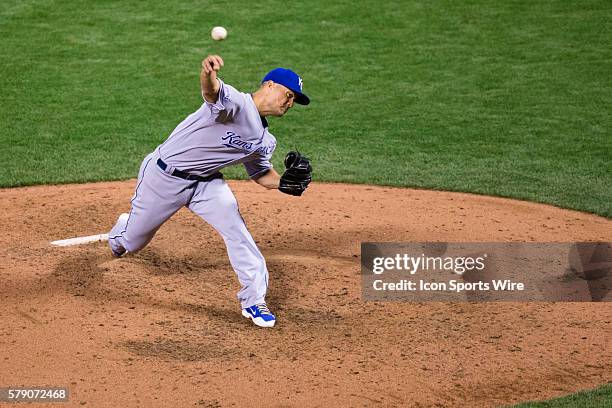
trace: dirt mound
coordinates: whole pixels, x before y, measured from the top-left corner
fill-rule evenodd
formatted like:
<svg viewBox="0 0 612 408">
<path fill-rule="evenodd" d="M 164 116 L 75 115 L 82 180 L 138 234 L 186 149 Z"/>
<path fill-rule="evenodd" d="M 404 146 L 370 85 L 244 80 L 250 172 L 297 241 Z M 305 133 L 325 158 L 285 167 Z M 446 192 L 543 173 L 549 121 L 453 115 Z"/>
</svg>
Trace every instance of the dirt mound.
<svg viewBox="0 0 612 408">
<path fill-rule="evenodd" d="M 612 221 L 594 216 L 531 203 L 465 194 L 338 184 L 314 184 L 301 199 L 267 191 L 251 182 L 231 182 L 245 219 L 271 270 L 268 303 L 279 319 L 275 329 L 258 329 L 241 316 L 235 294 L 239 287 L 219 235 L 196 216 L 183 209 L 164 225 L 147 249 L 121 259 L 113 259 L 105 243 L 62 248 L 49 246 L 49 241 L 107 232 L 119 213 L 128 210 L 135 181 L 81 185 L 45 186 L 0 190 L 3 213 L 1 244 L 0 327 L 0 386 L 65 386 L 71 390 L 69 406 L 115 407 L 264 406 L 493 406 L 529 399 L 547 398 L 612 381 L 612 352 L 609 347 L 612 313 L 608 303 L 364 303 L 361 299 L 359 252 L 362 241 L 612 241 Z"/>
</svg>

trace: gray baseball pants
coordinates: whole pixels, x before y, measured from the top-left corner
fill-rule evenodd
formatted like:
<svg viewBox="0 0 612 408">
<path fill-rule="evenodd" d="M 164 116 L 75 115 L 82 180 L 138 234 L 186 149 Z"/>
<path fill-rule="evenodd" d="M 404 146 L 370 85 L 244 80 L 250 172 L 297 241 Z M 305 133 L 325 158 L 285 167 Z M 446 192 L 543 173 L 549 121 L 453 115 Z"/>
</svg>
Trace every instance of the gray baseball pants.
<svg viewBox="0 0 612 408">
<path fill-rule="evenodd" d="M 206 182 L 187 180 L 170 175 L 172 168 L 167 168 L 165 172 L 155 164 L 159 157 L 157 152 L 153 152 L 144 159 L 139 172 L 136 188 L 131 204 L 131 210 L 127 219 L 118 221 L 109 233 L 109 245 L 119 253 L 122 248 L 130 252 L 137 252 L 147 245 L 164 222 L 184 206 L 208 222 L 222 237 L 225 243 L 230 262 L 240 281 L 241 288 L 237 295 L 243 309 L 264 302 L 268 283 L 268 272 L 264 258 L 249 232 L 239 210 L 236 198 L 224 179 L 216 179 Z"/>
</svg>

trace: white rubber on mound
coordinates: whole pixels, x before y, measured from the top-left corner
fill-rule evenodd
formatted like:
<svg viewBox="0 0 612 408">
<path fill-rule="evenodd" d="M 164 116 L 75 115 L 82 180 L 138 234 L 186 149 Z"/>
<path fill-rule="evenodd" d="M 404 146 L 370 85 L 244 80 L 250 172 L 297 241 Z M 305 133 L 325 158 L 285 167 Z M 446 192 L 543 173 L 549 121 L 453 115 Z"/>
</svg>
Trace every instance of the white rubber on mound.
<svg viewBox="0 0 612 408">
<path fill-rule="evenodd" d="M 57 246 L 68 246 L 85 244 L 89 243 L 98 242 L 108 241 L 108 234 L 100 234 L 96 235 L 86 236 L 81 237 L 71 238 L 62 240 L 52 241 L 50 245 Z"/>
</svg>

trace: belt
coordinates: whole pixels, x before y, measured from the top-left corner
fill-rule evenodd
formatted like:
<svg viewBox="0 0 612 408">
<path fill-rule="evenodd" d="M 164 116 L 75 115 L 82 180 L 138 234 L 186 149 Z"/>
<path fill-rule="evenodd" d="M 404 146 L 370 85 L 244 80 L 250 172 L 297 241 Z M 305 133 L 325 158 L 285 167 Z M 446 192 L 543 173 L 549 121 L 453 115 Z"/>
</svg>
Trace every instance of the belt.
<svg viewBox="0 0 612 408">
<path fill-rule="evenodd" d="M 176 169 L 174 169 L 170 175 L 181 178 L 187 180 L 192 180 L 206 182 L 216 179 L 223 178 L 223 173 L 217 172 L 207 176 L 201 176 L 193 174 Z M 164 171 L 169 167 L 160 157 L 157 161 L 158 167 Z"/>
</svg>

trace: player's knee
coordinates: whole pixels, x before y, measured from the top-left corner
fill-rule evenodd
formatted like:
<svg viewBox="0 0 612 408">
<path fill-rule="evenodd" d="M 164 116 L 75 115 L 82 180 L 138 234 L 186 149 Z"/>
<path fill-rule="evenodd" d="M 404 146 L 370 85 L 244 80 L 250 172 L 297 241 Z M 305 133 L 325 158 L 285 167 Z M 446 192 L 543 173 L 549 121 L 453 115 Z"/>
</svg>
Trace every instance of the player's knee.
<svg viewBox="0 0 612 408">
<path fill-rule="evenodd" d="M 150 242 L 152 237 L 143 237 L 131 238 L 128 236 L 124 236 L 123 245 L 126 250 L 131 253 L 135 253 L 143 249 Z"/>
<path fill-rule="evenodd" d="M 131 253 L 135 253 L 141 250 L 144 246 L 145 245 L 138 245 L 132 242 L 125 242 L 124 246 L 127 251 Z"/>
</svg>

